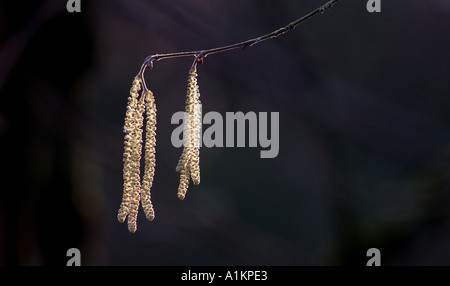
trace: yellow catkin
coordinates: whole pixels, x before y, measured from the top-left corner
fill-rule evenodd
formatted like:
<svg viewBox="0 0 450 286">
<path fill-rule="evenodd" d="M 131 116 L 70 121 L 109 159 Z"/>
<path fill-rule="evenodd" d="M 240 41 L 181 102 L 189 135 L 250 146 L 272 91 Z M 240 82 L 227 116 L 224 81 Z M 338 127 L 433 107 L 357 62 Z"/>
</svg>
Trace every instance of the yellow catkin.
<svg viewBox="0 0 450 286">
<path fill-rule="evenodd" d="M 135 163 L 132 156 L 133 150 L 135 143 L 135 139 L 134 135 L 136 126 L 135 125 L 136 110 L 138 103 L 138 92 L 140 89 L 140 80 L 137 76 L 133 82 L 128 101 L 124 127 L 125 136 L 123 160 L 124 164 L 123 173 L 124 185 L 122 202 L 118 214 L 118 220 L 123 223 L 130 212 L 130 208 L 131 204 L 133 188 L 133 166 Z"/>
<path fill-rule="evenodd" d="M 178 196 L 180 199 L 184 199 L 189 185 L 189 179 L 190 177 L 196 186 L 200 183 L 199 152 L 200 146 L 199 146 L 201 131 L 201 106 L 199 88 L 197 81 L 197 76 L 196 69 L 194 66 L 189 72 L 186 107 L 186 113 L 187 115 L 184 122 L 185 126 L 184 131 L 184 148 L 176 168 L 176 172 L 180 172 L 180 184 L 178 190 Z"/>
<path fill-rule="evenodd" d="M 141 186 L 140 179 L 140 165 L 142 146 L 142 139 L 143 116 L 145 109 L 145 103 L 142 97 L 138 102 L 134 118 L 134 129 L 130 136 L 132 141 L 131 166 L 131 176 L 132 180 L 131 182 L 133 190 L 132 189 L 128 218 L 128 228 L 130 232 L 135 232 L 137 227 L 136 223 L 140 199 Z"/>
<path fill-rule="evenodd" d="M 141 88 L 141 81 L 140 77 L 136 77 L 133 82 L 128 101 L 124 128 L 125 136 L 123 162 L 124 162 L 123 175 L 124 182 L 123 199 L 118 214 L 118 220 L 121 222 L 127 221 L 129 231 L 133 233 L 137 230 L 137 217 L 140 203 L 141 203 L 147 218 L 151 221 L 154 217 L 154 212 L 150 192 L 153 181 L 155 166 L 156 120 L 156 107 L 152 93 L 145 88 L 140 99 L 138 93 Z M 145 164 L 144 173 L 141 184 L 140 166 L 143 138 L 143 134 L 144 114 L 146 110 L 147 123 L 146 125 Z"/>
<path fill-rule="evenodd" d="M 190 175 L 194 184 L 197 185 L 200 183 L 199 152 L 200 146 L 199 146 L 201 130 L 201 105 L 200 98 L 199 87 L 197 83 L 197 76 L 196 69 L 194 68 L 190 70 L 190 74 L 188 98 L 187 107 L 190 118 L 190 138 L 189 163 Z"/>
<path fill-rule="evenodd" d="M 146 136 L 145 149 L 145 166 L 143 178 L 142 182 L 141 197 L 142 201 L 141 201 L 146 217 L 150 221 L 154 219 L 154 211 L 153 206 L 151 200 L 151 189 L 153 182 L 154 175 L 156 162 L 155 154 L 156 136 L 156 107 L 153 95 L 151 91 L 147 91 L 145 95 L 146 104 L 147 110 Z"/>
</svg>

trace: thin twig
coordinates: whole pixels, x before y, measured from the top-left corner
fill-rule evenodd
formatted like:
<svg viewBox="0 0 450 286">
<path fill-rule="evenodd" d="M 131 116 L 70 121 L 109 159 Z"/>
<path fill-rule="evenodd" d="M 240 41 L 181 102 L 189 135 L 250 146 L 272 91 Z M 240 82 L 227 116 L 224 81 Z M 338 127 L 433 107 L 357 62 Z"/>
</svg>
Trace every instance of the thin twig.
<svg viewBox="0 0 450 286">
<path fill-rule="evenodd" d="M 181 57 L 195 56 L 197 58 L 197 62 L 201 63 L 204 58 L 209 55 L 223 52 L 240 48 L 240 49 L 244 49 L 269 39 L 275 38 L 281 35 L 286 33 L 291 30 L 295 29 L 297 25 L 309 19 L 315 15 L 319 13 L 323 13 L 334 5 L 334 4 L 340 0 L 331 0 L 326 3 L 318 8 L 298 19 L 290 23 L 285 26 L 270 33 L 259 37 L 248 40 L 234 44 L 210 49 L 193 51 L 158 54 L 152 55 L 146 58 L 143 64 L 139 73 L 139 76 L 143 77 L 143 74 L 146 68 L 153 69 L 153 62 L 165 59 Z"/>
</svg>

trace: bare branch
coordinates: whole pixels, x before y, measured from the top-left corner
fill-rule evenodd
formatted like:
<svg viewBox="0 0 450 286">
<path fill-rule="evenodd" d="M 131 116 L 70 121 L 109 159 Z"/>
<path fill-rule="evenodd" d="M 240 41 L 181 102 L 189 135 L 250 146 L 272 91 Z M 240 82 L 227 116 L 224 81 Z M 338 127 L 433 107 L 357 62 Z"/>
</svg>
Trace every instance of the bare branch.
<svg viewBox="0 0 450 286">
<path fill-rule="evenodd" d="M 311 12 L 281 28 L 274 31 L 268 34 L 258 37 L 241 42 L 230 45 L 204 50 L 191 51 L 160 54 L 151 55 L 146 58 L 139 74 L 139 76 L 143 76 L 143 73 L 146 68 L 153 69 L 153 62 L 165 59 L 194 56 L 197 58 L 197 62 L 200 62 L 209 55 L 219 53 L 236 49 L 244 49 L 252 46 L 266 40 L 270 39 L 275 38 L 292 30 L 296 28 L 299 24 L 309 19 L 319 13 L 323 13 L 334 5 L 334 4 L 340 0 L 331 0 Z"/>
</svg>

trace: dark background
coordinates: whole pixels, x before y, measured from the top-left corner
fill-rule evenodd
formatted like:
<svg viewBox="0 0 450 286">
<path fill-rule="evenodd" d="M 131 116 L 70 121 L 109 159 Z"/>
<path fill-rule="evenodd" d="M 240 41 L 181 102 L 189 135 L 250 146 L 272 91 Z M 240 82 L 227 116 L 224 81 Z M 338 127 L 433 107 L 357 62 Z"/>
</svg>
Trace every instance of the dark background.
<svg viewBox="0 0 450 286">
<path fill-rule="evenodd" d="M 82 13 L 67 13 L 65 1 L 0 1 L 0 265 L 66 265 L 66 251 L 74 246 L 80 249 L 82 265 L 366 265 L 366 250 L 373 247 L 380 249 L 382 265 L 450 265 L 450 259 L 450 68 L 450 6 L 446 0 L 382 1 L 382 13 L 367 13 L 365 0 L 342 0 L 326 13 L 316 16 L 285 35 L 248 48 L 209 56 L 198 70 L 203 112 L 280 112 L 280 148 L 278 158 L 260 159 L 260 148 L 201 148 L 200 162 L 202 182 L 199 186 L 191 186 L 183 202 L 176 197 L 179 175 L 174 171 L 181 151 L 171 145 L 170 136 L 176 126 L 169 123 L 173 113 L 184 109 L 187 77 L 192 58 L 184 58 L 161 61 L 146 76 L 147 84 L 155 94 L 158 111 L 157 162 L 152 195 L 157 219 L 147 222 L 140 208 L 137 233 L 131 234 L 116 218 L 122 195 L 123 121 L 131 83 L 146 56 L 151 54 L 204 49 L 230 44 L 268 33 L 322 5 L 326 1 L 281 1 L 195 0 L 185 1 L 103 0 L 81 1 Z"/>
</svg>

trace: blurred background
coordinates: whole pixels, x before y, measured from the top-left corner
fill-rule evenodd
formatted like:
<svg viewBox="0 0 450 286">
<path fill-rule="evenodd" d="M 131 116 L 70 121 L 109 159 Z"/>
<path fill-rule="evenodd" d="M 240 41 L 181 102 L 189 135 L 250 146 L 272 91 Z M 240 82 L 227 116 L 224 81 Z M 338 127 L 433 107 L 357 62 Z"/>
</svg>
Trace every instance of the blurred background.
<svg viewBox="0 0 450 286">
<path fill-rule="evenodd" d="M 170 125 L 171 116 L 184 108 L 190 58 L 171 59 L 155 63 L 154 69 L 146 74 L 147 84 L 155 95 L 158 110 L 156 172 L 151 194 L 157 218 L 149 223 L 140 208 L 137 233 L 132 234 L 116 218 L 122 195 L 123 122 L 131 83 L 145 58 L 151 54 L 206 49 L 234 43 L 268 33 L 298 18 L 323 4 L 325 0 L 297 1 L 216 0 L 210 1 L 81 0 L 81 13 L 67 13 L 65 1 L 2 1 L 0 9 L 0 265 L 66 265 L 68 248 L 80 248 L 82 265 L 366 265 L 368 248 L 378 248 L 381 252 L 381 265 L 450 265 L 450 36 L 450 6 L 447 0 L 381 1 L 382 13 L 367 13 L 365 0 L 344 0 L 322 15 L 317 15 L 287 34 L 246 49 L 208 56 L 198 70 L 203 112 L 280 112 L 279 155 L 273 159 L 260 159 L 260 148 L 202 148 L 200 153 L 201 185 L 190 187 L 184 202 L 177 198 L 179 175 L 174 170 L 182 150 L 171 145 L 170 136 L 176 125 Z"/>
</svg>

